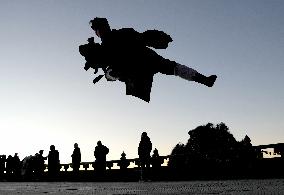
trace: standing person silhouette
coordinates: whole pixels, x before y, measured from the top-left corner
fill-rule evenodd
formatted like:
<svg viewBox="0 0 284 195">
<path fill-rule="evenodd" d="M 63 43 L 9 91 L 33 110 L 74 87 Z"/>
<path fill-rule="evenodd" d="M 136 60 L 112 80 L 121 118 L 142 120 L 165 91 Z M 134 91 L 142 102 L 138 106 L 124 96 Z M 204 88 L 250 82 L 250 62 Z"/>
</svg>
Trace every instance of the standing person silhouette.
<svg viewBox="0 0 284 195">
<path fill-rule="evenodd" d="M 95 148 L 94 155 L 96 159 L 95 162 L 95 169 L 99 177 L 101 177 L 101 179 L 105 176 L 106 166 L 106 156 L 109 152 L 109 149 L 100 142 L 102 141 L 99 141 L 98 140 L 97 145 Z"/>
<path fill-rule="evenodd" d="M 76 173 L 80 172 L 79 171 L 81 160 L 81 155 L 80 148 L 79 148 L 77 143 L 75 143 L 74 146 L 73 154 L 71 155 L 72 159 L 73 172 Z"/>
<path fill-rule="evenodd" d="M 44 174 L 45 166 L 45 160 L 48 160 L 46 159 L 48 158 L 43 156 L 43 151 L 45 150 L 39 150 L 39 154 L 38 152 L 34 157 L 35 173 L 38 178 L 42 178 Z"/>
<path fill-rule="evenodd" d="M 56 176 L 57 178 L 60 171 L 60 165 L 59 154 L 58 150 L 55 150 L 55 146 L 51 144 L 50 149 L 48 156 L 48 173 L 50 177 L 50 179 L 56 179 Z"/>
<path fill-rule="evenodd" d="M 13 159 L 13 168 L 14 168 L 13 172 L 17 179 L 20 175 L 20 162 L 21 162 L 19 158 L 18 153 L 15 153 Z"/>
<path fill-rule="evenodd" d="M 141 139 L 138 148 L 138 153 L 140 162 L 141 170 L 141 179 L 143 180 L 147 180 L 148 178 L 149 171 L 150 167 L 150 161 L 151 157 L 150 155 L 152 148 L 152 143 L 146 132 L 143 132 L 141 135 Z"/>
<path fill-rule="evenodd" d="M 153 154 L 151 158 L 152 170 L 152 176 L 153 180 L 158 180 L 160 178 L 161 172 L 161 165 L 162 165 L 164 160 L 160 157 L 158 150 L 156 148 L 153 150 Z"/>
</svg>

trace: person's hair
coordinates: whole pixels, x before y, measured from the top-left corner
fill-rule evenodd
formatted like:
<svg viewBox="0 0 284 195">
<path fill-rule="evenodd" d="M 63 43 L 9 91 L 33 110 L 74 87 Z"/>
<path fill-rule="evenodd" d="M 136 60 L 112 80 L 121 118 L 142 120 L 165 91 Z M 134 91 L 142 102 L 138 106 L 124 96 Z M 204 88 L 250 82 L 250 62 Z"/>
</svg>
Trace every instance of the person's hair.
<svg viewBox="0 0 284 195">
<path fill-rule="evenodd" d="M 145 132 L 143 132 L 141 136 L 143 137 L 148 135 L 147 134 L 146 132 Z"/>
<path fill-rule="evenodd" d="M 91 19 L 89 23 L 94 30 L 97 30 L 101 28 L 105 28 L 110 29 L 109 23 L 108 22 L 106 18 L 102 18 L 96 17 L 92 20 Z"/>
</svg>

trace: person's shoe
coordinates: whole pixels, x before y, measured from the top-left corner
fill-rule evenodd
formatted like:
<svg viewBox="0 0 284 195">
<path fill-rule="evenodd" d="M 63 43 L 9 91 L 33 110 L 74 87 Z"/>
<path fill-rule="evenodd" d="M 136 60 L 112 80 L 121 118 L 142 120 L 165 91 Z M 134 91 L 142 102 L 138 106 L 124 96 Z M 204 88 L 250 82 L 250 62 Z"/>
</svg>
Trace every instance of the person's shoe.
<svg viewBox="0 0 284 195">
<path fill-rule="evenodd" d="M 217 76 L 215 75 L 210 75 L 212 76 L 207 77 L 207 82 L 205 84 L 206 86 L 211 87 L 213 86 L 217 78 Z"/>
<path fill-rule="evenodd" d="M 193 81 L 200 83 L 209 87 L 212 87 L 213 86 L 215 81 L 216 81 L 217 77 L 216 75 L 212 75 L 208 77 L 205 76 L 199 73 L 194 73 L 196 74 L 192 77 L 193 79 Z"/>
</svg>

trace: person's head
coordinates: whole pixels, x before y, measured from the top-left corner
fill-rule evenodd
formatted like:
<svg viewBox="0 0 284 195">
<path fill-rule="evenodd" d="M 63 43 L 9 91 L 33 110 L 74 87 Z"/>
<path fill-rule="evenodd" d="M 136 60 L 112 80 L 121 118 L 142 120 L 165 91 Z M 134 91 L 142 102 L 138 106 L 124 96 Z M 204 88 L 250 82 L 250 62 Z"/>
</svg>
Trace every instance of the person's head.
<svg viewBox="0 0 284 195">
<path fill-rule="evenodd" d="M 97 36 L 101 38 L 102 37 L 103 37 L 105 33 L 109 32 L 111 30 L 108 22 L 106 18 L 102 18 L 96 17 L 94 19 L 89 22 L 91 26 L 91 28 L 95 31 Z"/>
<path fill-rule="evenodd" d="M 41 155 L 42 155 L 44 150 L 40 150 L 39 153 Z"/>
<path fill-rule="evenodd" d="M 55 150 L 55 146 L 53 145 L 51 145 L 50 148 L 51 152 L 53 150 Z"/>
<path fill-rule="evenodd" d="M 155 148 L 153 152 L 154 155 L 159 155 L 158 150 Z"/>
<path fill-rule="evenodd" d="M 74 145 L 74 148 L 78 148 L 78 144 L 76 142 Z"/>
<path fill-rule="evenodd" d="M 147 137 L 147 133 L 145 132 L 144 131 L 141 135 L 141 137 Z"/>
<path fill-rule="evenodd" d="M 97 144 L 99 146 L 103 145 L 102 144 L 101 141 L 98 141 Z"/>
</svg>

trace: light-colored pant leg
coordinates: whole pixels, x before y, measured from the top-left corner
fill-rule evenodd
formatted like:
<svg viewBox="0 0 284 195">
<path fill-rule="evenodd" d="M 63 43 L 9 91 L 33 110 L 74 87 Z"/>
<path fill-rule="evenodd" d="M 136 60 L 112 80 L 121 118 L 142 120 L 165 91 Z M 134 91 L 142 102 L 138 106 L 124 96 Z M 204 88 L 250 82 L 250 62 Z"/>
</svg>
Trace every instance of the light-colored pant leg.
<svg viewBox="0 0 284 195">
<path fill-rule="evenodd" d="M 175 68 L 175 75 L 180 77 L 189 81 L 193 81 L 194 76 L 198 73 L 197 71 L 184 65 L 178 64 L 178 62 Z"/>
</svg>

